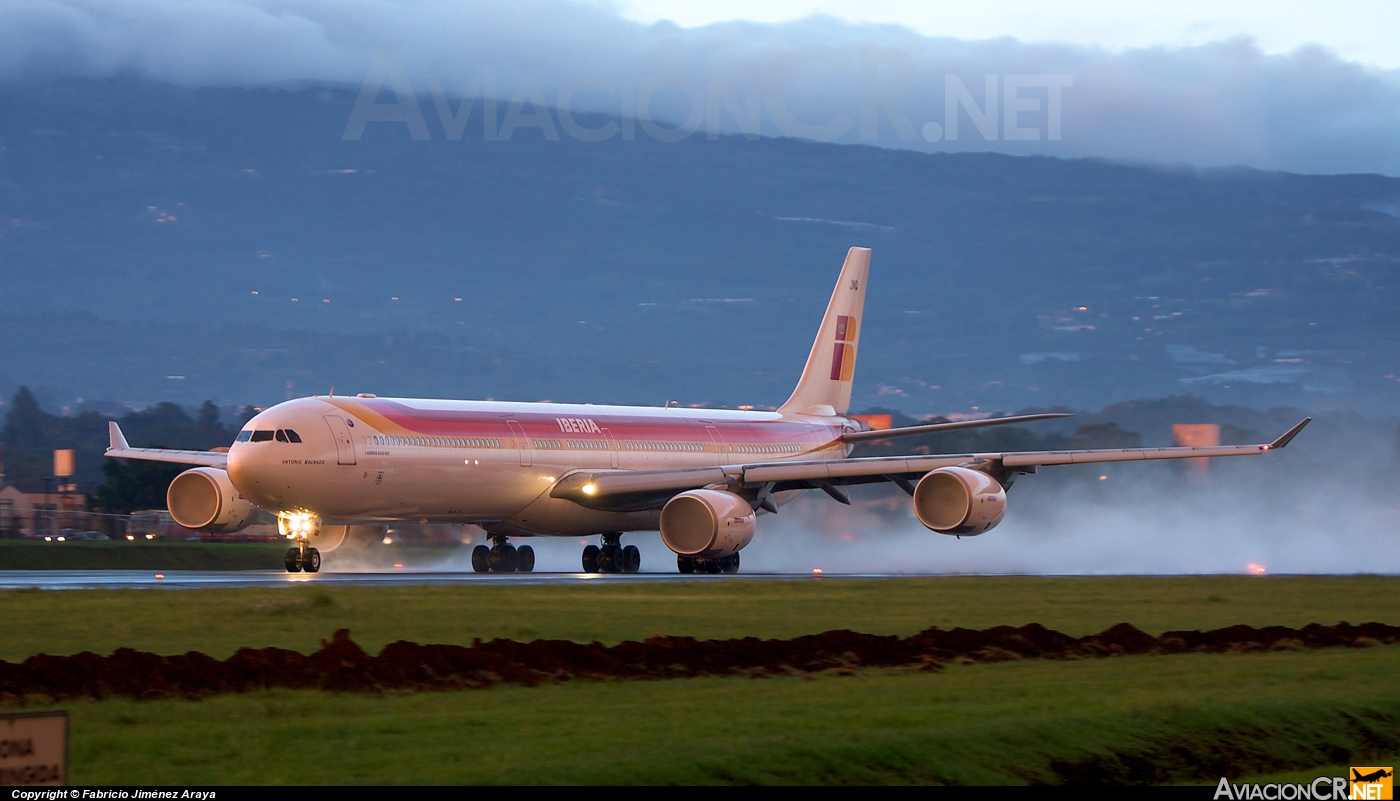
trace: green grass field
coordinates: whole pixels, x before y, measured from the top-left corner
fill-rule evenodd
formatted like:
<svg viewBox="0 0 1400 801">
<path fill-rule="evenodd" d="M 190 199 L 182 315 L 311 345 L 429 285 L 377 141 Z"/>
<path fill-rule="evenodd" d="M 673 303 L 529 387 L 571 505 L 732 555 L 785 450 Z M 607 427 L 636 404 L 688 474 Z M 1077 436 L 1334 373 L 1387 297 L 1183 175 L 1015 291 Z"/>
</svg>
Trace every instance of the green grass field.
<svg viewBox="0 0 1400 801">
<path fill-rule="evenodd" d="M 455 692 L 370 695 L 271 690 L 192 701 L 74 701 L 61 704 L 72 713 L 72 777 L 78 783 L 613 782 L 944 783 L 1057 782 L 1068 776 L 1203 782 L 1338 764 L 1349 753 L 1377 760 L 1400 751 L 1400 645 L 1355 649 L 949 665 L 942 673 L 873 669 L 803 678 L 717 678 L 646 682 L 587 682 Z M 1036 622 L 1073 634 L 1092 633 L 1124 620 L 1156 634 L 1171 629 L 1348 621 L 1400 623 L 1399 577 L 976 578 L 882 580 L 705 581 L 674 583 L 612 581 L 568 586 L 318 587 L 310 583 L 273 590 L 0 592 L 1 658 L 130 647 L 166 653 L 200 650 L 223 658 L 242 645 L 311 649 L 340 627 L 372 652 L 391 640 L 468 643 L 475 637 L 562 638 L 611 642 L 659 633 L 706 637 L 784 637 L 836 628 L 906 635 L 930 625 L 975 627 Z"/>
<path fill-rule="evenodd" d="M 281 567 L 286 546 L 281 543 L 224 543 L 95 541 L 55 542 L 0 540 L 0 570 L 110 570 L 131 569 L 154 570 L 269 570 Z"/>
<path fill-rule="evenodd" d="M 1145 657 L 1070 662 L 1034 661 L 951 667 L 941 673 L 872 670 L 813 678 L 724 678 L 652 682 L 571 683 L 530 688 L 375 696 L 273 691 L 190 702 L 71 702 L 73 780 L 95 784 L 314 783 L 1014 783 L 1059 781 L 1055 763 L 1106 765 L 1109 779 L 1131 780 L 1123 766 L 1140 759 L 1153 765 L 1152 781 L 1215 780 L 1212 764 L 1234 777 L 1283 767 L 1330 763 L 1379 735 L 1395 750 L 1400 709 L 1400 646 L 1358 651 Z"/>
<path fill-rule="evenodd" d="M 1092 578 L 965 577 L 871 580 L 812 578 L 780 581 L 720 578 L 687 582 L 630 582 L 626 580 L 551 586 L 475 584 L 411 587 L 320 587 L 313 581 L 271 589 L 0 592 L 0 619 L 5 620 L 0 659 L 17 660 L 39 652 L 67 654 L 85 650 L 107 653 L 122 646 L 163 653 L 198 650 L 223 659 L 242 646 L 276 646 L 311 652 L 336 629 L 349 628 L 355 640 L 372 653 L 391 641 L 468 644 L 475 638 L 554 638 L 611 643 L 658 633 L 711 639 L 748 636 L 783 638 L 841 628 L 871 633 L 909 635 L 929 626 L 980 628 L 1036 622 L 1079 637 L 1124 621 L 1154 634 L 1173 629 L 1207 629 L 1242 623 L 1255 626 L 1374 621 L 1400 625 L 1400 577 L 1240 577 Z"/>
</svg>

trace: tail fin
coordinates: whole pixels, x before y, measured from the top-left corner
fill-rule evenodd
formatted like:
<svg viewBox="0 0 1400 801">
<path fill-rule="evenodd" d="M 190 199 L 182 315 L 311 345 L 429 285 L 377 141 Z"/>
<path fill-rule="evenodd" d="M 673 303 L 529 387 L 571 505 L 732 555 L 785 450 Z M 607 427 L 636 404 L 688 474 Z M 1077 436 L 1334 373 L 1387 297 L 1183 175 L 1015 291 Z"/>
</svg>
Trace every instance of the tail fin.
<svg viewBox="0 0 1400 801">
<path fill-rule="evenodd" d="M 779 408 L 779 412 L 825 415 L 845 415 L 849 409 L 853 377 L 871 253 L 869 248 L 851 247 L 799 382 L 791 397 Z"/>
</svg>

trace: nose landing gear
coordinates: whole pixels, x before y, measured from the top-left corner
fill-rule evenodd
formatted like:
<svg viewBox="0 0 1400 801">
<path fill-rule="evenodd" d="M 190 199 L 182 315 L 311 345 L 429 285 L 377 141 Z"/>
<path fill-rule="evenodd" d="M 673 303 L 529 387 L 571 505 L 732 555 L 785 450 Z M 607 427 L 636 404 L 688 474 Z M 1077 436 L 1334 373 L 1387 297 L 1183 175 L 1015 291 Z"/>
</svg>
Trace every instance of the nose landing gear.
<svg viewBox="0 0 1400 801">
<path fill-rule="evenodd" d="M 532 572 L 535 564 L 535 555 L 531 546 L 527 545 L 516 547 L 509 544 L 505 535 L 491 535 L 493 546 L 479 545 L 473 549 L 471 560 L 473 570 L 478 573 L 493 572 L 501 573 L 520 572 Z"/>
<path fill-rule="evenodd" d="M 319 572 L 321 565 L 321 555 L 315 547 L 308 547 L 305 541 L 301 541 L 297 546 L 289 549 L 286 553 L 284 561 L 285 569 L 290 573 L 304 572 L 311 573 Z"/>
<path fill-rule="evenodd" d="M 589 573 L 636 573 L 640 570 L 641 558 L 639 549 L 633 545 L 621 546 L 620 541 L 621 533 L 607 533 L 603 535 L 603 546 L 589 545 L 584 548 L 582 555 L 582 563 L 583 571 Z"/>
</svg>

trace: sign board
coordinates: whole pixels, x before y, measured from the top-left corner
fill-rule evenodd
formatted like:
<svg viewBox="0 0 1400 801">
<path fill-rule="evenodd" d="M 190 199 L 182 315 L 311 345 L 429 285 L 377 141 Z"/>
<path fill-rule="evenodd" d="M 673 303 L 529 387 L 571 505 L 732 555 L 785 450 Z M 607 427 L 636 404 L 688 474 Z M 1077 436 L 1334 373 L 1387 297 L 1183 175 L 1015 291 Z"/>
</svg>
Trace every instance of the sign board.
<svg viewBox="0 0 1400 801">
<path fill-rule="evenodd" d="M 0 714 L 0 786 L 65 785 L 67 780 L 68 716 L 66 711 Z"/>
<path fill-rule="evenodd" d="M 54 451 L 54 476 L 61 478 L 65 478 L 73 476 L 75 472 L 75 451 L 71 449 L 59 449 Z"/>
</svg>

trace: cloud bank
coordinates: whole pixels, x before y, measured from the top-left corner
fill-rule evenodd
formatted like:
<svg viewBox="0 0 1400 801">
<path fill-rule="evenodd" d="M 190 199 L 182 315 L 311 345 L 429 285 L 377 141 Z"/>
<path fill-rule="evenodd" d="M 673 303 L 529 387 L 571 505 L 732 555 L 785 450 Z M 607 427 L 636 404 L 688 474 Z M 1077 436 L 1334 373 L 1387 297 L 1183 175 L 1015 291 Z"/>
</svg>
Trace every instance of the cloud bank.
<svg viewBox="0 0 1400 801">
<path fill-rule="evenodd" d="M 604 6 L 553 0 L 531 0 L 510 4 L 369 0 L 12 0 L 0 8 L 0 81 L 22 81 L 72 77 L 138 76 L 188 86 L 273 86 L 311 82 L 360 86 L 383 48 L 391 48 L 415 92 L 423 96 L 431 136 L 446 135 L 429 95 L 435 77 L 454 111 L 465 90 L 500 97 L 500 112 L 509 116 L 509 103 L 543 100 L 545 105 L 663 121 L 637 134 L 663 137 L 677 124 L 698 135 L 747 131 L 932 151 L 977 150 L 1211 165 L 1239 165 L 1304 172 L 1375 172 L 1400 176 L 1400 72 L 1365 68 L 1318 47 L 1270 56 L 1246 38 L 1186 48 L 1151 48 L 1114 52 L 1083 46 L 1028 43 L 1011 39 L 972 41 L 927 36 L 898 26 L 853 24 L 823 17 L 773 24 L 734 22 L 692 28 L 631 22 Z"/>
</svg>

